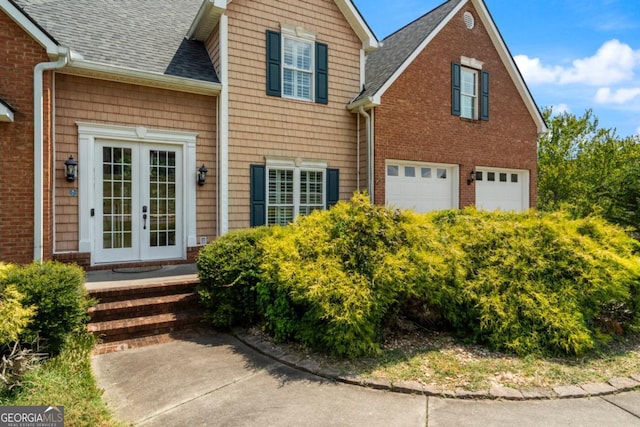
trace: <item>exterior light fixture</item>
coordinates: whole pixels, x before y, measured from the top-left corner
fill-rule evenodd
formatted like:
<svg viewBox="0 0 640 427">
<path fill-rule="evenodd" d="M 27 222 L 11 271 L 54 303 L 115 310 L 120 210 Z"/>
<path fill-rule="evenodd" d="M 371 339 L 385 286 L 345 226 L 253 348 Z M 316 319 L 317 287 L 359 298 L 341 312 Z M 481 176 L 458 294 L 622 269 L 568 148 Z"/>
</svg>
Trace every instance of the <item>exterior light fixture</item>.
<svg viewBox="0 0 640 427">
<path fill-rule="evenodd" d="M 205 183 L 206 179 L 206 175 L 208 171 L 208 170 L 203 163 L 202 166 L 198 169 L 197 176 L 197 181 L 198 185 L 203 186 Z"/>
<path fill-rule="evenodd" d="M 476 172 L 473 170 L 472 170 L 469 175 L 468 179 L 467 180 L 467 185 L 471 185 L 476 179 Z"/>
<path fill-rule="evenodd" d="M 77 174 L 77 162 L 71 154 L 68 159 L 64 162 L 66 179 L 67 181 L 71 182 L 75 181 Z"/>
</svg>

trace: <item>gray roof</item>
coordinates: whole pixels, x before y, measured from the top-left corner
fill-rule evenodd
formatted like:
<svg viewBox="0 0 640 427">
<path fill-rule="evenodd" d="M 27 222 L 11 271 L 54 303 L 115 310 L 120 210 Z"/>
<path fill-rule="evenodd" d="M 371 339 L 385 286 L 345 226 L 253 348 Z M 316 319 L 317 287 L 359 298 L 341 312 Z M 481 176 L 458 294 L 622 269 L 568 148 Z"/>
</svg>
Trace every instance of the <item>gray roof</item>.
<svg viewBox="0 0 640 427">
<path fill-rule="evenodd" d="M 210 82 L 220 83 L 203 42 L 184 39 L 186 34 L 203 0 L 12 0 L 33 20 L 61 44 L 81 54 L 85 60 L 102 64 Z"/>
<path fill-rule="evenodd" d="M 367 56 L 366 71 L 366 82 L 364 90 L 357 99 L 375 95 L 421 44 L 453 10 L 462 0 L 450 0 L 389 36 L 382 41 L 383 46 Z"/>
</svg>

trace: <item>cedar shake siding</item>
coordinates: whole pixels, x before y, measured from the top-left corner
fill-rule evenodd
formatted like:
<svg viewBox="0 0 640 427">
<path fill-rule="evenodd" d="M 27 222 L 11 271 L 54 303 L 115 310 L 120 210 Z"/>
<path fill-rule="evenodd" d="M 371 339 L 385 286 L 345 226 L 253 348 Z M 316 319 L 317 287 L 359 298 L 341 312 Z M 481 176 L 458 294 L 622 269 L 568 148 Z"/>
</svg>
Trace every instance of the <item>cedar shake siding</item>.
<svg viewBox="0 0 640 427">
<path fill-rule="evenodd" d="M 362 43 L 347 22 L 333 0 L 321 0 L 310 2 L 287 0 L 275 2 L 270 0 L 235 0 L 228 4 L 229 34 L 229 229 L 244 228 L 250 226 L 250 164 L 265 165 L 265 156 L 327 162 L 328 168 L 340 169 L 340 199 L 348 199 L 356 187 L 357 117 L 345 109 L 350 100 L 360 92 L 360 51 Z M 266 95 L 266 30 L 280 32 L 282 25 L 301 27 L 315 35 L 316 42 L 326 44 L 328 48 L 328 104 L 322 104 Z"/>
<path fill-rule="evenodd" d="M 205 164 L 209 169 L 206 185 L 197 188 L 197 235 L 207 237 L 208 242 L 216 238 L 217 218 L 216 202 L 217 198 L 216 166 L 216 122 L 217 98 L 161 89 L 67 75 L 58 73 L 56 77 L 56 129 L 55 184 L 56 200 L 55 249 L 58 254 L 78 251 L 79 230 L 78 197 L 70 196 L 70 189 L 77 188 L 78 182 L 66 182 L 62 165 L 71 154 L 78 159 L 78 131 L 77 122 L 101 123 L 130 126 L 142 126 L 152 129 L 164 129 L 197 132 L 196 151 L 197 165 Z M 195 166 L 192 174 L 188 173 L 195 180 Z"/>
<path fill-rule="evenodd" d="M 473 169 L 478 166 L 528 170 L 530 174 L 529 201 L 531 207 L 535 207 L 536 195 L 537 127 L 532 117 L 501 60 L 481 20 L 476 18 L 474 29 L 468 30 L 465 26 L 463 18 L 464 11 L 470 11 L 477 17 L 477 12 L 469 2 L 436 36 L 383 95 L 381 105 L 375 109 L 375 203 L 385 204 L 385 159 L 454 164 L 459 165 L 460 207 L 475 205 L 475 185 L 466 185 L 467 178 Z M 476 59 L 484 63 L 482 70 L 490 72 L 490 107 L 488 120 L 468 120 L 452 114 L 451 63 L 460 62 L 462 56 Z"/>
<path fill-rule="evenodd" d="M 15 109 L 13 123 L 0 122 L 0 149 L 1 153 L 0 182 L 0 260 L 8 262 L 27 263 L 32 262 L 34 250 L 34 179 L 33 172 L 34 150 L 34 109 L 33 100 L 34 68 L 38 63 L 50 61 L 44 49 L 4 13 L 0 11 L 0 97 Z M 45 160 L 43 203 L 44 209 L 44 242 L 51 242 L 51 160 L 51 122 L 50 118 L 51 102 L 52 73 L 47 71 L 44 75 L 44 127 L 43 156 Z M 51 257 L 51 247 L 45 245 L 44 255 Z"/>
</svg>

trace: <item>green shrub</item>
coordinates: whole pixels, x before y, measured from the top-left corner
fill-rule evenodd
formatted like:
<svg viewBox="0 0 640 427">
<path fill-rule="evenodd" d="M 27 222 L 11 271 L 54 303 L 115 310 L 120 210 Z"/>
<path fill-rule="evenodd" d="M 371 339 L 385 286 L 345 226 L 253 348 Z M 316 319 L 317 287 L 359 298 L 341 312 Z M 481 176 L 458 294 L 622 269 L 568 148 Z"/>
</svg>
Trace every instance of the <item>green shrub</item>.
<svg viewBox="0 0 640 427">
<path fill-rule="evenodd" d="M 18 341 L 19 337 L 31 321 L 35 313 L 34 307 L 26 306 L 22 304 L 24 297 L 17 289 L 15 285 L 11 284 L 12 285 L 0 286 L 0 348 L 10 343 Z"/>
<path fill-rule="evenodd" d="M 49 351 L 53 354 L 57 354 L 68 335 L 85 327 L 88 320 L 87 310 L 91 303 L 87 296 L 87 292 L 84 286 L 84 272 L 80 267 L 56 262 L 49 262 L 41 263 L 36 262 L 22 267 L 13 266 L 7 270 L 5 276 L 1 278 L 0 285 L 15 284 L 19 292 L 24 295 L 23 305 L 34 306 L 36 310 L 36 315 L 21 336 L 21 341 L 29 343 L 40 341 L 47 345 Z"/>
<path fill-rule="evenodd" d="M 620 304 L 636 312 L 626 320 L 631 327 L 637 320 L 637 299 L 640 276 L 640 264 L 636 255 L 637 243 L 620 229 L 595 218 L 572 220 L 561 214 L 543 215 L 532 212 L 525 214 L 479 212 L 469 209 L 432 214 L 431 218 L 438 225 L 441 235 L 450 245 L 459 246 L 460 251 L 450 250 L 448 264 L 455 264 L 464 271 L 464 276 L 448 280 L 449 290 L 439 293 L 430 286 L 425 294 L 457 331 L 474 339 L 487 342 L 496 349 L 512 351 L 518 354 L 544 353 L 582 354 L 610 338 L 610 334 L 596 326 L 604 321 L 609 306 Z"/>
<path fill-rule="evenodd" d="M 287 227 L 277 229 L 263 240 L 265 280 L 259 284 L 260 308 L 265 317 L 267 328 L 279 339 L 295 338 L 310 346 L 327 350 L 337 355 L 353 357 L 379 351 L 381 328 L 385 320 L 407 293 L 416 271 L 408 260 L 405 230 L 402 226 L 403 216 L 397 211 L 370 204 L 366 195 L 357 193 L 349 203 L 340 202 L 329 211 L 317 211 Z"/>
<path fill-rule="evenodd" d="M 271 230 L 267 228 L 255 228 L 232 232 L 211 243 L 200 251 L 197 261 L 200 280 L 197 290 L 205 310 L 205 316 L 214 326 L 225 328 L 238 325 L 249 326 L 257 320 L 256 302 L 256 286 L 261 276 L 260 266 L 262 259 L 262 251 L 257 242 Z"/>
<path fill-rule="evenodd" d="M 520 354 L 581 354 L 640 324 L 640 245 L 622 230 L 598 218 L 572 219 L 566 214 L 483 212 L 470 209 L 421 214 L 402 212 L 370 204 L 366 195 L 356 194 L 350 202 L 340 202 L 329 211 L 316 211 L 288 226 L 231 233 L 204 249 L 198 260 L 202 282 L 200 293 L 210 318 L 217 326 L 248 325 L 259 319 L 276 340 L 292 340 L 342 356 L 353 357 L 379 352 L 383 327 L 397 315 L 414 318 L 431 327 L 447 327 L 466 339 L 486 343 L 493 348 Z"/>
</svg>

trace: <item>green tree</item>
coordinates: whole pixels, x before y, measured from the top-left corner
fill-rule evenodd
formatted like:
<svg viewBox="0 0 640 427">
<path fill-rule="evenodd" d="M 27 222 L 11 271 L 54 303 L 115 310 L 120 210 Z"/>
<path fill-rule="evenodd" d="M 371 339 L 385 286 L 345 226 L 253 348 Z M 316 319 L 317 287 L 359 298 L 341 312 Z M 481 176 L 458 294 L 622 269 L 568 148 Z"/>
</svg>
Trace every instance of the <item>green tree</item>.
<svg viewBox="0 0 640 427">
<path fill-rule="evenodd" d="M 550 131 L 538 139 L 538 208 L 547 211 L 557 210 L 563 207 L 568 208 L 577 216 L 582 217 L 596 213 L 610 221 L 636 230 L 640 229 L 640 146 L 638 137 L 620 138 L 615 130 L 599 128 L 598 120 L 591 110 L 587 110 L 582 117 L 578 117 L 570 113 L 564 113 L 551 117 L 551 110 L 546 110 L 544 114 Z"/>
</svg>

